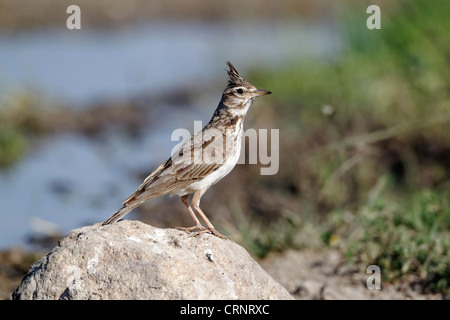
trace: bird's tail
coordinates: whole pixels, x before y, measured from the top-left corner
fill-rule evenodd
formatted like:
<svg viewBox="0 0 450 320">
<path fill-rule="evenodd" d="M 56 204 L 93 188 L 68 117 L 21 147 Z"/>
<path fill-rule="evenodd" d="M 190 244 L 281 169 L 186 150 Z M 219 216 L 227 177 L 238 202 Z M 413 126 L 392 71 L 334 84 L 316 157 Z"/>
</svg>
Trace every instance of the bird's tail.
<svg viewBox="0 0 450 320">
<path fill-rule="evenodd" d="M 136 201 L 133 203 L 125 203 L 122 207 L 122 208 L 117 211 L 110 216 L 102 225 L 106 225 L 111 224 L 115 222 L 120 219 L 132 210 L 138 206 L 143 202 L 139 201 Z"/>
</svg>

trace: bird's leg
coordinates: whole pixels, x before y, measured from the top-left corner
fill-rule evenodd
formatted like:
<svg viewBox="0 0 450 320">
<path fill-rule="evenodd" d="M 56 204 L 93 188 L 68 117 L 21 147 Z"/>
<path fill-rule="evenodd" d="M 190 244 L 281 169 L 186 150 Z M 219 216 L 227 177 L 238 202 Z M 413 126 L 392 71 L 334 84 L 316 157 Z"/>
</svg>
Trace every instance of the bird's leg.
<svg viewBox="0 0 450 320">
<path fill-rule="evenodd" d="M 220 238 L 225 239 L 229 239 L 216 230 L 212 224 L 203 212 L 199 206 L 200 204 L 200 199 L 203 194 L 206 190 L 200 190 L 196 192 L 193 194 L 192 205 L 194 208 L 200 215 L 207 225 L 208 229 L 204 230 L 200 230 L 197 234 L 198 235 L 202 234 L 206 232 L 210 232 L 214 235 Z"/>
<path fill-rule="evenodd" d="M 190 231 L 197 230 L 202 231 L 206 231 L 209 230 L 204 227 L 204 225 L 203 227 L 193 211 L 190 205 L 187 203 L 188 195 L 185 195 L 181 197 L 181 199 L 183 203 L 187 208 L 189 212 L 195 223 L 196 224 L 192 227 L 184 228 L 186 227 L 176 227 L 176 229 L 178 229 L 186 231 Z"/>
</svg>

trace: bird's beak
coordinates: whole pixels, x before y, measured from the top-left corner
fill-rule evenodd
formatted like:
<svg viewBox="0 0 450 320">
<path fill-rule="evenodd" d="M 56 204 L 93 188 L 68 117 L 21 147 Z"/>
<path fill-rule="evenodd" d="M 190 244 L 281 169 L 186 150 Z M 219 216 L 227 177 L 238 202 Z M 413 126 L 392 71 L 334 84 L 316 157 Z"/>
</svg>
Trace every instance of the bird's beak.
<svg viewBox="0 0 450 320">
<path fill-rule="evenodd" d="M 264 95 L 271 94 L 272 92 L 267 90 L 263 90 L 257 89 L 257 91 L 252 94 L 252 98 L 253 98 Z"/>
</svg>

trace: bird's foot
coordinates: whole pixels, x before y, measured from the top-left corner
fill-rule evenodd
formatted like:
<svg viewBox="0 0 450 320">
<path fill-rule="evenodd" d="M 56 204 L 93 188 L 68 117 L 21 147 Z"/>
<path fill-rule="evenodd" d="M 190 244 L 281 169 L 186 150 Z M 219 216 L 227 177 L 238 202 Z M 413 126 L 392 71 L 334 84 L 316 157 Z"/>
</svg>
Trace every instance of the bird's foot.
<svg viewBox="0 0 450 320">
<path fill-rule="evenodd" d="M 209 230 L 200 224 L 198 224 L 191 227 L 176 227 L 176 229 L 188 232 L 196 231 L 201 232 L 206 232 Z"/>
<path fill-rule="evenodd" d="M 192 236 L 196 237 L 201 235 L 205 233 L 210 233 L 222 239 L 228 240 L 228 238 L 219 232 L 214 228 L 206 228 L 200 224 L 199 225 L 195 225 L 191 227 L 176 227 L 177 230 L 180 230 L 188 232 L 194 232 L 196 233 Z"/>
<path fill-rule="evenodd" d="M 195 236 L 198 236 L 205 233 L 210 233 L 219 238 L 223 239 L 228 240 L 228 238 L 219 232 L 214 228 L 208 228 L 210 229 L 205 228 L 204 230 L 199 230 L 201 231 L 196 232 Z"/>
</svg>

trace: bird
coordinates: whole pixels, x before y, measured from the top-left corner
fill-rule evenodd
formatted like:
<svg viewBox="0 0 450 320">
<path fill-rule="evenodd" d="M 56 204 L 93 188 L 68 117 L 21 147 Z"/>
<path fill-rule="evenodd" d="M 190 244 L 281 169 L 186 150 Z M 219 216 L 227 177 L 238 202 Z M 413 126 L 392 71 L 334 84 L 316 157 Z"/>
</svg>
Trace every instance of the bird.
<svg viewBox="0 0 450 320">
<path fill-rule="evenodd" d="M 210 233 L 220 238 L 227 239 L 224 235 L 217 231 L 200 207 L 200 200 L 206 191 L 232 171 L 239 159 L 243 132 L 244 119 L 254 100 L 258 97 L 272 93 L 271 91 L 258 89 L 243 78 L 230 61 L 227 61 L 228 84 L 224 90 L 219 103 L 209 123 L 201 130 L 182 142 L 178 148 L 173 152 L 169 159 L 149 174 L 135 192 L 124 201 L 121 208 L 110 216 L 102 225 L 109 225 L 119 220 L 136 207 L 149 200 L 166 195 L 181 197 L 181 201 L 186 207 L 195 224 L 191 227 L 177 227 L 187 232 L 195 232 L 196 236 L 205 233 Z M 208 227 L 203 226 L 192 208 L 199 214 Z M 189 199 L 192 194 L 190 204 Z"/>
</svg>

